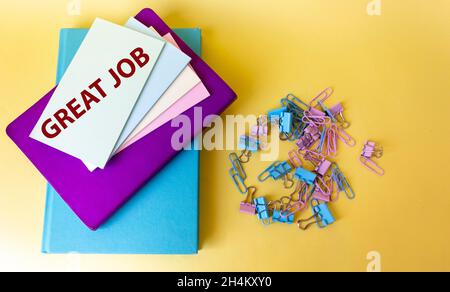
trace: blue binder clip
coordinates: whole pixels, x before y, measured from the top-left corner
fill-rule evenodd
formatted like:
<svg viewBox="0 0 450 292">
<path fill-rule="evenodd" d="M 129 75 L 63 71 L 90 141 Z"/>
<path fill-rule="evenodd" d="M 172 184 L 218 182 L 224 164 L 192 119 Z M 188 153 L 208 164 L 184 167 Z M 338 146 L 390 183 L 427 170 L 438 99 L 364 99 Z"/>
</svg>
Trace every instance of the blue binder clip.
<svg viewBox="0 0 450 292">
<path fill-rule="evenodd" d="M 286 216 L 285 212 L 280 211 L 278 210 L 274 210 L 273 212 L 272 221 L 275 222 L 287 224 L 293 224 L 294 220 L 294 214 L 287 216 Z"/>
<path fill-rule="evenodd" d="M 278 109 L 273 110 L 268 113 L 268 118 L 271 123 L 277 123 L 280 121 L 283 114 L 284 113 L 288 111 L 287 107 L 283 107 Z"/>
<path fill-rule="evenodd" d="M 303 168 L 299 167 L 300 168 L 297 168 L 295 173 L 295 177 L 309 185 L 313 185 L 317 177 L 317 175 Z"/>
<path fill-rule="evenodd" d="M 258 181 L 263 182 L 270 178 L 275 179 L 273 180 L 278 180 L 285 177 L 290 173 L 294 170 L 293 169 L 291 165 L 287 162 L 282 162 L 276 161 L 266 169 L 258 176 Z"/>
<path fill-rule="evenodd" d="M 256 153 L 259 149 L 259 141 L 256 139 L 252 137 L 246 136 L 241 136 L 239 140 L 238 149 L 240 150 L 244 150 Z"/>
<path fill-rule="evenodd" d="M 312 200 L 313 211 L 314 215 L 311 217 L 307 219 L 298 221 L 298 227 L 303 230 L 307 230 L 308 228 L 314 224 L 316 224 L 321 228 L 325 228 L 335 222 L 335 219 L 329 210 L 329 209 L 326 203 L 319 203 L 319 201 L 314 199 L 315 200 Z M 304 225 L 302 224 L 307 223 L 309 224 Z"/>
<path fill-rule="evenodd" d="M 273 179 L 276 180 L 277 180 L 284 177 L 293 171 L 293 169 L 291 165 L 287 162 L 280 162 L 275 165 L 274 166 L 273 170 L 270 171 L 270 173 Z"/>
<path fill-rule="evenodd" d="M 279 129 L 280 127 L 280 132 L 286 134 L 291 134 L 292 132 L 292 128 L 293 118 L 292 114 L 288 112 L 285 112 L 280 115 L 280 124 Z"/>
<path fill-rule="evenodd" d="M 269 208 L 267 204 L 265 197 L 254 198 L 254 204 L 256 207 L 257 216 L 259 220 L 261 220 L 264 225 L 270 225 L 270 215 Z"/>
</svg>

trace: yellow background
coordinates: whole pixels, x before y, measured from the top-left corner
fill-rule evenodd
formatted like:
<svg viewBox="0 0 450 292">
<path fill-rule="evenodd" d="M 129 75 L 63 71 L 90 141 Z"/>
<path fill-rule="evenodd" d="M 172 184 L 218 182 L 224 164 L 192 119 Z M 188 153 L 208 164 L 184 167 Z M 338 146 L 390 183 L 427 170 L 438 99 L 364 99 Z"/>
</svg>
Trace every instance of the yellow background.
<svg viewBox="0 0 450 292">
<path fill-rule="evenodd" d="M 274 271 L 365 271 L 368 263 L 366 256 L 371 251 L 380 252 L 383 271 L 416 270 L 425 271 L 450 270 L 449 235 L 450 209 L 449 158 L 450 138 L 449 134 L 450 4 L 449 0 L 382 0 L 382 15 L 370 17 L 366 12 L 367 0 L 178 0 L 138 1 L 82 0 L 81 16 L 69 16 L 66 12 L 67 1 L 58 0 L 24 1 L 1 1 L 0 52 L 0 128 L 5 129 L 10 122 L 30 106 L 54 84 L 59 31 L 60 27 L 88 27 L 96 15 L 122 24 L 143 7 L 151 6 L 173 27 L 199 27 L 203 29 L 204 57 L 235 90 L 241 98 L 227 110 L 226 114 L 259 114 L 278 106 L 281 97 L 291 91 L 307 100 L 329 85 L 335 88 L 334 101 L 345 101 L 346 117 L 353 123 L 349 131 L 358 140 L 358 146 L 352 149 L 340 145 L 341 167 L 350 180 L 357 194 L 356 201 L 341 200 L 331 207 L 338 220 L 334 225 L 324 230 L 313 229 L 302 233 L 295 226 L 274 225 L 266 229 L 253 218 L 240 214 L 237 210 L 241 198 L 228 177 L 228 152 L 202 152 L 201 215 L 200 230 L 201 250 L 198 256 L 49 256 L 40 254 L 44 201 L 45 181 L 2 131 L 0 140 L 0 270 L 94 270 L 199 271 L 203 270 Z M 384 145 L 386 155 L 378 162 L 387 170 L 387 175 L 380 179 L 359 165 L 358 156 L 364 141 L 369 138 Z M 284 194 L 279 184 L 262 185 L 262 192 L 273 198 Z M 256 162 L 247 170 L 253 179 L 266 165 Z"/>
</svg>

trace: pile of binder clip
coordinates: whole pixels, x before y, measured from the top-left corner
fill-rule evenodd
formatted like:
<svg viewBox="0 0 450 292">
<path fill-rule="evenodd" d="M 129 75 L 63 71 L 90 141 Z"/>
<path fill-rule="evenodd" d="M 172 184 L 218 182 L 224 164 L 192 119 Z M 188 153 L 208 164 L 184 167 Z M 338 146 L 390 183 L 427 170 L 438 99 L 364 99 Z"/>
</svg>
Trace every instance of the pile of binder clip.
<svg viewBox="0 0 450 292">
<path fill-rule="evenodd" d="M 247 196 L 240 206 L 240 211 L 245 214 L 254 215 L 265 225 L 276 223 L 293 224 L 297 214 L 311 206 L 312 216 L 306 219 L 297 220 L 297 224 L 300 229 L 306 230 L 316 223 L 322 229 L 336 222 L 329 208 L 329 204 L 337 201 L 340 193 L 344 192 L 347 198 L 351 200 L 355 198 L 355 194 L 349 182 L 337 164 L 330 159 L 337 157 L 337 151 L 338 139 L 350 147 L 356 146 L 356 141 L 345 131 L 351 125 L 345 119 L 343 113 L 343 107 L 340 103 L 330 108 L 326 107 L 325 102 L 334 93 L 330 87 L 323 91 L 308 104 L 291 94 L 281 100 L 282 107 L 259 117 L 257 125 L 252 126 L 250 136 L 241 136 L 239 142 L 240 155 L 233 153 L 229 156 L 232 166 L 229 172 L 240 193 Z M 270 125 L 278 127 L 281 140 L 295 142 L 297 148 L 288 153 L 289 160 L 283 162 L 277 161 L 272 164 L 258 176 L 258 181 L 262 183 L 270 180 L 283 181 L 284 187 L 292 192 L 288 195 L 274 201 L 270 201 L 264 196 L 256 197 L 257 187 L 246 185 L 247 175 L 243 166 L 251 160 L 252 154 L 265 149 L 268 139 Z M 380 146 L 373 142 L 367 142 L 361 156 L 361 162 L 367 167 L 379 175 L 383 175 L 384 171 L 373 162 L 372 157 L 381 158 L 383 151 Z"/>
</svg>

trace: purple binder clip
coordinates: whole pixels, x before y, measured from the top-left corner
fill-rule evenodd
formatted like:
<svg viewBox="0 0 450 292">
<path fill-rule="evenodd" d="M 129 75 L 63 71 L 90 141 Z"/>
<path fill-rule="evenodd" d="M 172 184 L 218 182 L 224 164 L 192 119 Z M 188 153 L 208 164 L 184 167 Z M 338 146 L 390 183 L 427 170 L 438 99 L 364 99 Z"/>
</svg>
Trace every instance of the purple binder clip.
<svg viewBox="0 0 450 292">
<path fill-rule="evenodd" d="M 373 172 L 380 176 L 382 176 L 385 174 L 384 170 L 380 167 L 371 159 L 372 157 L 381 158 L 383 155 L 383 151 L 382 147 L 378 145 L 374 142 L 368 141 L 365 145 L 360 158 L 361 163 L 367 168 Z"/>
<path fill-rule="evenodd" d="M 321 133 L 316 125 L 312 124 L 310 124 L 304 131 L 303 135 L 296 144 L 299 148 L 301 150 L 309 149 L 314 143 L 320 139 L 321 135 Z"/>
<path fill-rule="evenodd" d="M 367 141 L 364 147 L 362 154 L 362 156 L 369 159 L 375 156 L 377 158 L 381 158 L 383 155 L 383 151 L 382 147 L 371 141 Z"/>
<path fill-rule="evenodd" d="M 337 104 L 329 109 L 329 110 L 334 117 L 335 117 L 340 114 L 343 113 L 343 107 L 341 103 L 339 103 Z"/>
<path fill-rule="evenodd" d="M 323 177 L 327 173 L 330 168 L 332 164 L 331 162 L 325 159 L 323 159 L 317 167 L 316 166 L 315 172 L 319 174 L 319 175 Z"/>
</svg>

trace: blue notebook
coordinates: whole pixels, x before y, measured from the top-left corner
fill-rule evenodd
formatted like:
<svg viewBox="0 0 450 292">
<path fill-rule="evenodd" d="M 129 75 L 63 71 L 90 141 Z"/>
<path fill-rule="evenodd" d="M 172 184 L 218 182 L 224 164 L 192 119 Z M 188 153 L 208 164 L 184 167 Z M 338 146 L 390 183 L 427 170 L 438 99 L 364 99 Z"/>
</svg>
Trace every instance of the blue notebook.
<svg viewBox="0 0 450 292">
<path fill-rule="evenodd" d="M 82 223 L 50 185 L 47 186 L 47 196 L 42 249 L 42 253 L 57 254 L 73 253 L 90 254 L 196 254 L 198 250 L 198 204 L 199 182 L 199 151 L 183 151 L 174 159 L 156 176 L 150 181 L 125 205 L 107 222 L 98 231 L 91 231 Z M 57 82 L 61 78 L 87 33 L 87 29 L 62 29 L 60 35 L 60 43 L 57 76 Z M 175 31 L 197 54 L 201 55 L 201 31 L 197 29 L 180 29 Z"/>
</svg>

